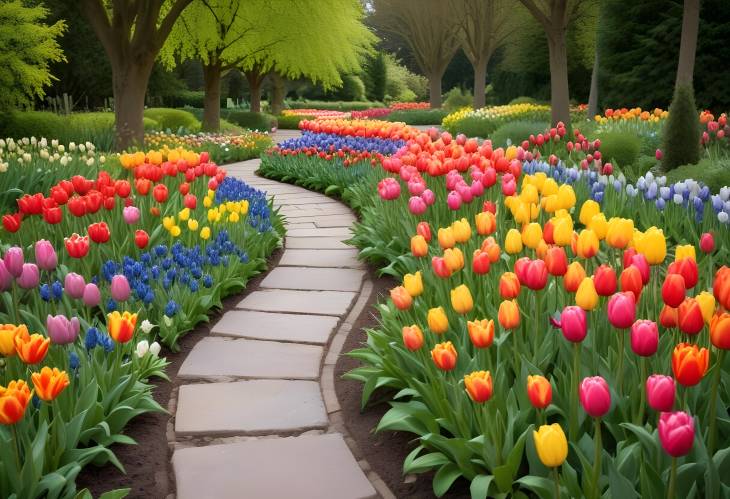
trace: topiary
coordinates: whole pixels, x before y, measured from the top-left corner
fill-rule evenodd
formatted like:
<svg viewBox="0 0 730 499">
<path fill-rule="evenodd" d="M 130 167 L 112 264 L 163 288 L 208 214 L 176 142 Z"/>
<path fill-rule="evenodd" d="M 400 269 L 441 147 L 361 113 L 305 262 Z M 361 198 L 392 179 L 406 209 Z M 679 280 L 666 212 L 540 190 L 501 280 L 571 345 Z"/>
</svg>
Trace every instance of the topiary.
<svg viewBox="0 0 730 499">
<path fill-rule="evenodd" d="M 384 118 L 386 121 L 397 122 L 403 122 L 409 125 L 432 125 L 438 127 L 443 119 L 448 113 L 448 112 L 442 109 L 418 109 L 414 110 L 406 110 L 394 111 Z"/>
<path fill-rule="evenodd" d="M 508 139 L 511 144 L 519 145 L 532 134 L 536 135 L 543 132 L 550 127 L 549 122 L 531 121 L 514 121 L 516 122 L 507 123 L 496 129 L 490 136 L 490 138 L 495 146 L 505 146 Z"/>
<path fill-rule="evenodd" d="M 678 86 L 675 91 L 673 99 L 669 109 L 669 115 L 664 126 L 663 135 L 663 145 L 662 150 L 664 154 L 662 165 L 665 171 L 669 171 L 681 165 L 695 164 L 699 161 L 700 153 L 700 131 L 698 119 L 698 114 L 691 86 Z"/>
<path fill-rule="evenodd" d="M 259 113 L 248 111 L 241 111 L 235 110 L 227 113 L 225 117 L 227 120 L 241 127 L 261 131 L 268 131 L 277 126 L 277 121 L 275 117 L 266 113 Z"/>
<path fill-rule="evenodd" d="M 191 113 L 180 109 L 162 108 L 149 108 L 144 111 L 144 116 L 152 119 L 158 122 L 159 126 L 163 129 L 169 129 L 173 131 L 183 128 L 189 131 L 198 131 L 200 127 L 200 123 L 196 117 Z"/>
<path fill-rule="evenodd" d="M 626 166 L 634 164 L 639 156 L 641 149 L 641 139 L 634 134 L 627 132 L 612 131 L 602 133 L 597 136 L 601 140 L 600 150 L 603 162 L 612 162 L 620 168 Z"/>
</svg>

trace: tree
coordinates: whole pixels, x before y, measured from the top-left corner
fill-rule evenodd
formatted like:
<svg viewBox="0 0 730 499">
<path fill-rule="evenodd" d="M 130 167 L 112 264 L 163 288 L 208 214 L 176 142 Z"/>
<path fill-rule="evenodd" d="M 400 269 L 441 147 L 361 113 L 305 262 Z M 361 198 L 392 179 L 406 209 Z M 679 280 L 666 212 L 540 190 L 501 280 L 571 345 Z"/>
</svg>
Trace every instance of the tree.
<svg viewBox="0 0 730 499">
<path fill-rule="evenodd" d="M 388 77 L 387 72 L 387 66 L 385 56 L 382 51 L 378 51 L 372 57 L 368 58 L 367 62 L 364 67 L 363 75 L 363 79 L 366 87 L 368 98 L 375 101 L 383 101 L 385 97 Z"/>
<path fill-rule="evenodd" d="M 125 2 L 119 0 L 109 3 L 104 0 L 81 0 L 84 13 L 102 44 L 111 64 L 115 114 L 116 146 L 119 150 L 126 149 L 136 143 L 142 143 L 144 134 L 143 121 L 144 101 L 147 85 L 157 56 L 178 18 L 192 0 L 153 0 Z"/>
<path fill-rule="evenodd" d="M 669 116 L 664 124 L 662 149 L 664 153 L 662 164 L 664 170 L 668 171 L 682 165 L 698 163 L 700 154 L 700 130 L 697 110 L 691 85 L 684 84 L 677 87 L 669 111 Z"/>
<path fill-rule="evenodd" d="M 3 1 L 0 7 L 0 79 L 0 110 L 5 111 L 30 104 L 34 97 L 43 97 L 45 87 L 54 79 L 49 70 L 49 62 L 65 60 L 57 39 L 66 30 L 64 21 L 58 21 L 51 25 L 44 24 L 43 20 L 48 16 L 48 10 L 41 6 L 27 7 L 19 0 Z"/>
<path fill-rule="evenodd" d="M 452 4 L 457 16 L 462 49 L 474 68 L 474 86 L 473 107 L 477 109 L 485 106 L 485 94 L 487 65 L 495 51 L 503 44 L 514 27 L 511 21 L 514 17 L 511 12 L 513 4 L 512 0 L 452 0 Z"/>
<path fill-rule="evenodd" d="M 684 0 L 683 7 L 682 27 L 679 57 L 675 86 L 678 88 L 681 86 L 692 85 L 699 27 L 700 9 L 700 0 Z"/>
<path fill-rule="evenodd" d="M 374 0 L 373 23 L 378 29 L 401 36 L 407 43 L 420 69 L 429 80 L 430 102 L 432 108 L 441 108 L 441 79 L 446 68 L 459 46 L 459 28 L 449 3 L 441 0 L 424 0 L 417 2 L 410 0 Z"/>
</svg>

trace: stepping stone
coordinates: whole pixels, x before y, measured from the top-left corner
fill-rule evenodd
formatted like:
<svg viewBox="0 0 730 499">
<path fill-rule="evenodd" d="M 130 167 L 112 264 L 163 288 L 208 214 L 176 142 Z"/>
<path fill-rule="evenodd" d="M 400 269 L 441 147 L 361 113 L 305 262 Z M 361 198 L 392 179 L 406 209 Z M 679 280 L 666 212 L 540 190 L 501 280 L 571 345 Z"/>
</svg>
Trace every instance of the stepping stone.
<svg viewBox="0 0 730 499">
<path fill-rule="evenodd" d="M 318 198 L 311 198 L 303 199 L 295 197 L 290 199 L 280 199 L 275 196 L 274 201 L 275 205 L 286 206 L 315 205 L 335 204 L 339 204 L 337 201 L 326 198 L 322 199 Z"/>
<path fill-rule="evenodd" d="M 350 227 L 357 219 L 350 217 L 336 216 L 338 217 L 328 217 L 324 219 L 315 220 L 315 224 L 318 228 L 341 227 Z"/>
<path fill-rule="evenodd" d="M 297 266 L 320 267 L 347 267 L 362 268 L 363 264 L 357 259 L 358 250 L 354 249 L 337 250 L 323 249 L 288 249 L 287 247 L 279 263 L 280 266 Z"/>
<path fill-rule="evenodd" d="M 351 249 L 352 247 L 346 244 L 336 237 L 286 237 L 285 247 L 288 249 Z"/>
<path fill-rule="evenodd" d="M 356 294 L 352 292 L 328 291 L 308 291 L 273 289 L 265 289 L 251 293 L 238 303 L 236 307 L 245 309 L 274 312 L 283 312 L 340 316 L 345 314 Z"/>
<path fill-rule="evenodd" d="M 289 267 L 277 267 L 270 272 L 260 285 L 264 288 L 315 290 L 358 291 L 361 286 L 363 277 L 365 272 L 360 270 L 333 268 Z"/>
<path fill-rule="evenodd" d="M 253 439 L 238 443 L 185 448 L 175 451 L 173 458 L 173 466 L 176 478 L 177 499 L 196 499 L 205 498 L 228 499 L 252 498 L 259 499 L 362 499 L 376 497 L 376 492 L 352 455 L 340 433 L 283 438 Z"/>
<path fill-rule="evenodd" d="M 215 335 L 278 341 L 286 341 L 304 343 L 326 344 L 338 322 L 338 317 L 318 315 L 306 315 L 283 313 L 274 313 L 246 310 L 230 310 L 212 327 L 211 334 Z"/>
<path fill-rule="evenodd" d="M 336 222 L 340 225 L 334 225 L 334 227 L 347 227 L 356 221 L 355 216 L 342 214 L 329 214 L 321 213 L 319 214 L 302 215 L 296 214 L 298 215 L 287 216 L 287 222 L 293 223 L 312 222 L 318 225 L 328 222 Z"/>
<path fill-rule="evenodd" d="M 175 421 L 175 431 L 180 435 L 215 435 L 220 436 L 259 433 L 292 432 L 327 427 L 328 418 L 317 381 L 269 380 L 251 380 L 227 383 L 209 383 L 182 385 L 180 388 Z"/>
<path fill-rule="evenodd" d="M 316 228 L 316 225 L 312 222 L 304 222 L 300 223 L 287 223 L 286 225 L 287 229 L 301 229 Z"/>
<path fill-rule="evenodd" d="M 206 337 L 197 343 L 184 361 L 177 376 L 182 379 L 205 379 L 226 377 L 237 378 L 274 378 L 297 379 L 317 379 L 319 375 L 319 367 L 323 350 L 321 346 L 242 339 L 232 339 L 217 337 Z"/>
<path fill-rule="evenodd" d="M 347 238 L 352 237 L 352 234 L 348 228 L 323 228 L 321 229 L 295 229 L 287 232 L 287 237 L 336 237 Z"/>
</svg>

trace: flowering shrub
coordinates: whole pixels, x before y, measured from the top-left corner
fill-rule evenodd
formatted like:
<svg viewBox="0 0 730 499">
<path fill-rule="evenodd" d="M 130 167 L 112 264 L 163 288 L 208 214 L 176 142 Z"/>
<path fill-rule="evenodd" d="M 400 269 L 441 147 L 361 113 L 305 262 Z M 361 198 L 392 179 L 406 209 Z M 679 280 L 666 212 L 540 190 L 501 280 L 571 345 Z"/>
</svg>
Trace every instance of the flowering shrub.
<svg viewBox="0 0 730 499">
<path fill-rule="evenodd" d="M 426 109 L 430 109 L 430 103 L 426 102 L 392 102 L 389 107 L 393 110 L 413 110 L 420 109 L 422 110 Z"/>
<path fill-rule="evenodd" d="M 272 142 L 268 134 L 255 131 L 247 131 L 241 134 L 202 133 L 183 135 L 178 135 L 173 133 L 157 132 L 145 134 L 145 146 L 150 149 L 169 149 L 184 148 L 199 152 L 208 152 L 212 160 L 219 163 L 224 163 L 247 160 L 259 156 L 261 152 L 271 146 Z"/>
<path fill-rule="evenodd" d="M 361 111 L 352 111 L 350 114 L 353 119 L 375 119 L 382 118 L 386 117 L 393 112 L 394 108 L 374 108 Z"/>
<path fill-rule="evenodd" d="M 351 113 L 333 110 L 309 109 L 305 108 L 303 109 L 289 109 L 281 111 L 283 116 L 291 116 L 312 117 L 316 119 L 343 119 L 349 118 Z"/>
<path fill-rule="evenodd" d="M 507 122 L 519 120 L 540 121 L 549 121 L 550 113 L 550 106 L 528 103 L 487 107 L 476 110 L 465 108 L 458 110 L 446 116 L 442 122 L 442 127 L 452 133 L 462 132 L 467 133 L 473 128 L 485 136 Z"/>
</svg>

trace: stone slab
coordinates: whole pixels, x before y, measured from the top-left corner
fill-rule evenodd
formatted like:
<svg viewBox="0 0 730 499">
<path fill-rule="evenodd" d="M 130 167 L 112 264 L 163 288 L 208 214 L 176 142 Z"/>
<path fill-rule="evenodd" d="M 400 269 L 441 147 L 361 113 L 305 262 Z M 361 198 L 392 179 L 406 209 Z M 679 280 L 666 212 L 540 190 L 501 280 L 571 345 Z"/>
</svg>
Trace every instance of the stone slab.
<svg viewBox="0 0 730 499">
<path fill-rule="evenodd" d="M 338 318 L 330 316 L 274 313 L 249 310 L 229 310 L 223 316 L 211 329 L 211 334 L 265 340 L 326 344 L 331 334 L 338 322 Z"/>
<path fill-rule="evenodd" d="M 287 237 L 285 241 L 285 247 L 292 249 L 352 249 L 352 247 L 343 242 L 340 238 L 334 237 L 313 237 L 309 238 L 305 237 L 295 237 L 293 238 Z"/>
<path fill-rule="evenodd" d="M 207 337 L 198 342 L 187 356 L 178 373 L 180 379 L 214 379 L 223 377 L 232 378 L 273 378 L 296 379 L 317 379 L 323 350 L 321 346 L 242 339 L 234 339 L 218 337 Z"/>
<path fill-rule="evenodd" d="M 357 258 L 358 250 L 354 249 L 341 249 L 337 250 L 325 249 L 293 249 L 287 248 L 279 262 L 280 266 L 330 267 L 339 267 L 362 268 L 363 264 Z"/>
<path fill-rule="evenodd" d="M 324 219 L 315 220 L 315 226 L 318 228 L 345 227 L 351 227 L 356 220 L 351 217 L 347 217 L 339 216 L 337 217 L 328 217 Z"/>
<path fill-rule="evenodd" d="M 328 420 L 318 383 L 314 381 L 288 380 L 251 380 L 227 383 L 205 383 L 180 386 L 175 422 L 175 432 L 180 435 L 235 435 L 303 431 L 327 426 Z"/>
<path fill-rule="evenodd" d="M 173 466 L 176 478 L 177 499 L 199 499 L 203 498 L 232 499 L 248 498 L 255 499 L 362 499 L 376 497 L 376 492 L 352 455 L 340 433 L 283 438 L 253 439 L 237 443 L 188 448 L 176 450 L 173 456 Z"/>
<path fill-rule="evenodd" d="M 263 289 L 250 294 L 237 304 L 237 308 L 263 311 L 329 315 L 339 316 L 345 314 L 356 294 L 352 292 L 330 291 L 312 291 L 269 289 Z"/>
<path fill-rule="evenodd" d="M 314 290 L 359 291 L 365 271 L 342 268 L 285 267 L 277 267 L 271 271 L 261 283 L 259 287 L 268 288 Z"/>
<path fill-rule="evenodd" d="M 334 204 L 339 203 L 334 200 L 330 200 L 329 198 L 321 199 L 315 198 L 299 199 L 295 197 L 290 199 L 281 199 L 275 196 L 274 201 L 275 205 L 286 206 L 315 205 L 319 205 Z"/>
<path fill-rule="evenodd" d="M 287 232 L 287 237 L 333 237 L 348 238 L 352 237 L 352 234 L 348 228 L 322 228 L 320 229 L 295 229 Z"/>
</svg>

